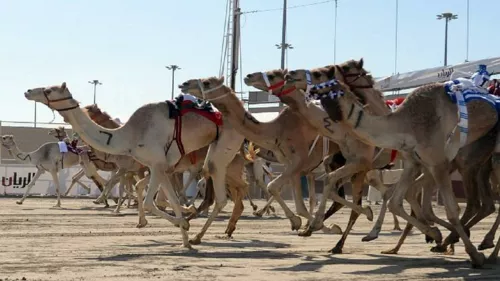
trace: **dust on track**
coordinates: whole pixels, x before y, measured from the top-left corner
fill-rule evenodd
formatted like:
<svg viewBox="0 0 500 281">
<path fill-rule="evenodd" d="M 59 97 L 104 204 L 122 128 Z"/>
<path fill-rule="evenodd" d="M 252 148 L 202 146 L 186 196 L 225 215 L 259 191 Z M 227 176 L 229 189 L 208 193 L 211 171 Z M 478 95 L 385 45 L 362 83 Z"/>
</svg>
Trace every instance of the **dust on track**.
<svg viewBox="0 0 500 281">
<path fill-rule="evenodd" d="M 423 235 L 416 231 L 412 233 L 398 255 L 381 255 L 380 251 L 392 248 L 398 240 L 400 232 L 392 230 L 392 217 L 388 215 L 381 234 L 377 240 L 365 243 L 360 240 L 371 229 L 372 223 L 360 217 L 344 247 L 344 254 L 332 255 L 328 253 L 341 236 L 319 233 L 315 233 L 309 238 L 298 237 L 290 228 L 290 224 L 278 207 L 278 217 L 255 218 L 247 202 L 245 211 L 237 226 L 233 239 L 222 239 L 232 206 L 230 202 L 221 217 L 214 222 L 202 241 L 201 245 L 194 246 L 194 250 L 182 249 L 179 230 L 163 219 L 148 216 L 149 225 L 141 230 L 136 228 L 137 221 L 136 210 L 124 208 L 121 216 L 112 215 L 112 208 L 107 209 L 94 205 L 90 199 L 63 199 L 61 209 L 52 209 L 55 199 L 28 198 L 22 206 L 16 205 L 14 198 L 0 198 L 0 279 L 5 280 L 101 280 L 200 280 L 361 280 L 500 280 L 500 265 L 488 265 L 486 269 L 471 269 L 467 256 L 461 243 L 456 246 L 456 254 L 452 256 L 434 254 L 429 251 L 431 245 L 425 243 Z M 472 241 L 477 246 L 494 221 L 496 212 L 472 229 Z M 327 221 L 327 225 L 334 222 L 345 229 L 349 216 L 348 210 L 343 210 Z M 191 221 L 190 237 L 194 236 L 207 219 L 202 217 Z M 445 218 L 444 209 L 437 205 L 434 210 L 438 216 Z M 376 216 L 379 211 L 379 206 L 372 206 Z M 259 207 L 265 202 L 257 200 Z M 442 230 L 444 236 L 448 231 Z"/>
</svg>

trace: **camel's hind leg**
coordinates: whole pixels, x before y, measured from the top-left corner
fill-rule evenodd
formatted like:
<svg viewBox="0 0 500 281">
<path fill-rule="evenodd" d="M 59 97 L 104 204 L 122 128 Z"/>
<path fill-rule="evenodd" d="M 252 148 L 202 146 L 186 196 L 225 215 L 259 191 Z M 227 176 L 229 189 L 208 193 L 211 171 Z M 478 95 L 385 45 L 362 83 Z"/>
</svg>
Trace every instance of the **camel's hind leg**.
<svg viewBox="0 0 500 281">
<path fill-rule="evenodd" d="M 311 217 L 313 216 L 315 207 L 316 207 L 317 203 L 316 192 L 315 183 L 315 179 L 313 174 L 308 174 L 307 177 L 308 188 L 309 196 L 309 212 Z"/>
<path fill-rule="evenodd" d="M 125 181 L 125 176 L 123 176 L 120 178 L 119 185 L 119 196 L 117 205 L 113 213 L 118 214 L 120 211 L 121 206 L 123 202 L 123 197 Z"/>
<path fill-rule="evenodd" d="M 76 183 L 80 184 L 83 188 L 87 190 L 87 192 L 90 192 L 90 188 L 81 182 L 80 179 L 85 175 L 85 171 L 84 169 L 80 169 L 75 175 L 73 175 L 71 184 L 70 185 L 66 191 L 64 195 L 64 196 L 68 196 L 73 187 Z"/>
<path fill-rule="evenodd" d="M 242 191 L 245 189 L 240 189 L 240 187 L 239 187 L 234 186 L 229 188 L 229 190 L 232 200 L 234 203 L 233 211 L 228 223 L 227 228 L 225 232 L 226 233 L 228 238 L 232 237 L 232 234 L 236 228 L 236 225 L 244 210 L 243 200 L 244 196 L 244 192 Z"/>
<path fill-rule="evenodd" d="M 57 208 L 61 207 L 60 194 L 60 186 L 58 174 L 57 170 L 54 170 L 50 171 L 50 173 L 51 175 L 56 188 L 57 202 L 55 206 L 53 206 Z"/>
<path fill-rule="evenodd" d="M 474 267 L 480 267 L 484 264 L 485 256 L 479 252 L 477 250 L 471 242 L 460 221 L 459 216 L 459 207 L 454 195 L 451 185 L 451 180 L 449 175 L 447 162 L 444 162 L 429 169 L 433 176 L 437 185 L 440 189 L 440 191 L 446 211 L 448 219 L 456 230 L 462 240 L 462 241 Z"/>
<path fill-rule="evenodd" d="M 144 190 L 149 181 L 150 177 L 150 175 L 149 175 L 144 178 L 140 180 L 136 183 L 136 188 L 138 204 L 138 211 L 139 221 L 136 227 L 141 228 L 146 226 L 148 222 L 145 217 L 144 198 Z"/>
<path fill-rule="evenodd" d="M 29 193 L 32 187 L 33 187 L 35 183 L 38 179 L 45 171 L 40 168 L 37 168 L 37 171 L 35 175 L 28 185 L 27 184 L 25 192 L 23 196 L 20 200 L 16 202 L 18 205 L 22 205 L 24 201 Z"/>
</svg>

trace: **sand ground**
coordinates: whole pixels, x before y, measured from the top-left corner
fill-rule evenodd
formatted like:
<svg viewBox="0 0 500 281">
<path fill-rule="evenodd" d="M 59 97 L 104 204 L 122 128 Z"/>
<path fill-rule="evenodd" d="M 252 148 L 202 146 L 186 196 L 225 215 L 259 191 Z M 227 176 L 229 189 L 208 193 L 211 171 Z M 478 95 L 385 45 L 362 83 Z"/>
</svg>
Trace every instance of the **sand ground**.
<svg viewBox="0 0 500 281">
<path fill-rule="evenodd" d="M 308 238 L 299 237 L 290 230 L 290 224 L 278 207 L 278 217 L 257 218 L 252 215 L 250 206 L 245 202 L 246 209 L 231 240 L 221 239 L 233 204 L 229 203 L 221 217 L 209 229 L 201 245 L 194 246 L 195 250 L 189 251 L 180 247 L 181 239 L 178 230 L 163 219 L 148 216 L 149 224 L 146 228 L 136 229 L 136 209 L 123 209 L 123 216 L 112 215 L 110 210 L 94 205 L 89 199 L 63 199 L 61 209 L 53 209 L 54 199 L 28 198 L 22 206 L 16 206 L 14 198 L 1 198 L 0 203 L 0 280 L 122 280 L 327 280 L 500 280 L 500 264 L 490 265 L 485 269 L 471 269 L 462 244 L 457 245 L 455 256 L 438 255 L 429 251 L 430 245 L 425 243 L 424 236 L 417 231 L 412 233 L 398 255 L 381 255 L 380 251 L 390 249 L 397 242 L 400 232 L 392 230 L 392 218 L 388 216 L 379 239 L 366 243 L 360 240 L 371 228 L 372 224 L 364 217 L 360 217 L 344 248 L 344 254 L 332 255 L 328 253 L 341 236 L 317 233 Z M 484 220 L 472 230 L 473 242 L 478 245 L 493 222 L 496 214 Z M 344 230 L 348 220 L 348 210 L 344 210 L 328 220 L 327 224 L 335 222 Z M 194 236 L 207 219 L 203 217 L 191 221 L 190 237 Z M 441 217 L 445 217 L 443 207 L 436 207 L 435 212 Z M 372 206 L 375 214 L 379 212 L 379 206 Z M 256 201 L 260 207 L 264 201 Z"/>
</svg>

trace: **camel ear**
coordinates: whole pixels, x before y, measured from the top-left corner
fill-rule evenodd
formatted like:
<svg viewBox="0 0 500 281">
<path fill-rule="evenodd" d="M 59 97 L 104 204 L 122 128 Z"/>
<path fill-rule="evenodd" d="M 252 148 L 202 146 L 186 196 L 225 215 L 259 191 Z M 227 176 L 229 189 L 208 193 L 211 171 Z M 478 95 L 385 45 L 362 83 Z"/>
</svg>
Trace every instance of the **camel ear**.
<svg viewBox="0 0 500 281">
<path fill-rule="evenodd" d="M 335 76 L 335 66 L 327 66 L 327 71 L 326 76 L 327 74 L 328 79 L 333 79 Z"/>
<path fill-rule="evenodd" d="M 288 69 L 286 67 L 285 70 L 284 68 L 282 72 L 284 76 L 285 75 L 288 73 Z"/>
<path fill-rule="evenodd" d="M 361 58 L 358 63 L 358 69 L 359 69 L 363 68 L 364 62 L 363 58 Z"/>
<path fill-rule="evenodd" d="M 67 86 L 66 87 L 66 82 L 63 82 L 61 85 L 61 90 L 64 91 L 66 90 Z"/>
<path fill-rule="evenodd" d="M 225 80 L 224 76 L 221 76 L 219 79 L 219 80 L 221 84 L 224 83 L 224 78 Z"/>
</svg>

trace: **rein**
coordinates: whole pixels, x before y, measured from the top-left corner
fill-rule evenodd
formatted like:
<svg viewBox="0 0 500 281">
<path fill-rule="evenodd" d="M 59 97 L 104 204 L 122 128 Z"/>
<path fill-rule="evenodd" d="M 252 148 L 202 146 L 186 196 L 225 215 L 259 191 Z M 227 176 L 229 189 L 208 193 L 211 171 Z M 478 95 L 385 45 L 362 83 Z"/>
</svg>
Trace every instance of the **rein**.
<svg viewBox="0 0 500 281">
<path fill-rule="evenodd" d="M 340 67 L 336 65 L 335 67 L 343 77 L 343 79 L 350 88 L 354 90 L 355 89 L 366 89 L 373 88 L 373 83 L 370 81 L 366 80 L 368 83 L 368 85 L 360 86 L 351 85 L 355 82 L 360 78 L 362 77 L 366 77 L 367 73 L 345 73 Z M 349 82 L 347 79 L 352 77 L 354 77 L 354 80 Z"/>
<path fill-rule="evenodd" d="M 229 94 L 229 93 L 213 98 L 207 98 L 207 94 L 219 89 L 223 87 L 225 85 L 221 84 L 218 86 L 211 89 L 205 90 L 201 81 L 202 80 L 197 80 L 198 84 L 202 94 L 203 100 L 210 101 L 218 100 L 219 99 L 223 98 Z"/>
<path fill-rule="evenodd" d="M 295 85 L 288 89 L 284 90 L 283 90 L 286 84 L 286 81 L 284 80 L 271 85 L 268 76 L 265 72 L 261 72 L 261 76 L 262 75 L 267 88 L 268 88 L 268 93 L 277 97 L 280 97 L 288 94 L 296 90 L 296 89 Z M 279 93 L 274 93 L 273 90 L 277 89 L 278 87 L 279 89 Z"/>
<path fill-rule="evenodd" d="M 69 100 L 73 100 L 73 98 L 71 94 L 67 97 L 57 99 L 53 100 L 50 100 L 47 93 L 44 91 L 43 93 L 47 101 L 47 106 L 52 109 L 51 105 L 49 104 L 54 103 Z M 78 108 L 79 106 L 78 104 L 72 107 L 71 107 L 60 109 L 52 108 L 59 112 L 62 112 Z"/>
</svg>

